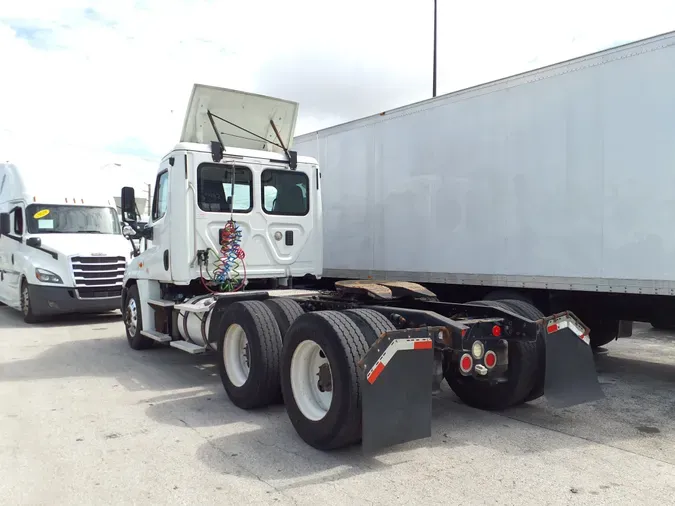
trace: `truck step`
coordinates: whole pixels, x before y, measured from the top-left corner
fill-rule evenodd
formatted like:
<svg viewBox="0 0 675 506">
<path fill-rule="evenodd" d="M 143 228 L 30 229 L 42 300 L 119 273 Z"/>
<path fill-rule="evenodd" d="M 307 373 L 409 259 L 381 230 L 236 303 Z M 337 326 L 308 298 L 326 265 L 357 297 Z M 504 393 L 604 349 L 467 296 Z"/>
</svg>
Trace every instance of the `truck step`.
<svg viewBox="0 0 675 506">
<path fill-rule="evenodd" d="M 210 310 L 210 306 L 198 306 L 190 304 L 176 304 L 174 307 L 175 310 L 180 311 L 190 312 L 197 313 L 202 313 L 206 312 Z"/>
<path fill-rule="evenodd" d="M 167 334 L 162 333 L 152 330 L 142 330 L 141 335 L 148 337 L 156 341 L 165 343 L 171 341 L 171 337 Z"/>
<path fill-rule="evenodd" d="M 171 346 L 191 354 L 200 354 L 205 352 L 206 348 L 196 345 L 187 341 L 179 340 L 169 342 Z"/>
<path fill-rule="evenodd" d="M 176 304 L 172 301 L 164 300 L 153 300 L 151 299 L 147 301 L 148 305 L 152 306 L 161 307 L 172 307 Z"/>
</svg>

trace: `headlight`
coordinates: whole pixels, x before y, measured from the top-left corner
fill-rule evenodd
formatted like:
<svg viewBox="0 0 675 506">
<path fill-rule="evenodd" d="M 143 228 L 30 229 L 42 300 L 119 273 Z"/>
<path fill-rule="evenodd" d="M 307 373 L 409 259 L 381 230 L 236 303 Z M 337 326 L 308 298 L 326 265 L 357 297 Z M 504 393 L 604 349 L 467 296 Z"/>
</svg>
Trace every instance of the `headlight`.
<svg viewBox="0 0 675 506">
<path fill-rule="evenodd" d="M 64 281 L 56 274 L 50 271 L 44 269 L 36 268 L 35 271 L 35 275 L 38 280 L 42 282 L 51 283 L 56 283 L 60 284 Z"/>
</svg>

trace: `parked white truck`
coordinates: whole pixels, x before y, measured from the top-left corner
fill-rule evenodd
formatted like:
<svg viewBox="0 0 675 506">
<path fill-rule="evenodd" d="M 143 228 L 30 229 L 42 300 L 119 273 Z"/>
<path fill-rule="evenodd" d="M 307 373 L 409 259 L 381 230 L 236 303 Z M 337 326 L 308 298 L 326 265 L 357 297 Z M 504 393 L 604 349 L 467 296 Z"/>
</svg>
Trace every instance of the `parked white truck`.
<svg viewBox="0 0 675 506">
<path fill-rule="evenodd" d="M 482 409 L 500 409 L 545 396 L 553 406 L 568 406 L 601 398 L 586 326 L 568 311 L 546 317 L 531 305 L 515 300 L 455 304 L 438 300 L 433 293 L 413 283 L 337 282 L 330 290 L 290 287 L 292 279 L 320 279 L 323 271 L 323 210 L 320 168 L 315 159 L 290 151 L 298 108 L 297 103 L 196 84 L 190 99 L 180 143 L 160 161 L 149 226 L 138 233 L 153 240 L 150 246 L 130 261 L 125 272 L 122 307 L 128 343 L 135 350 L 163 344 L 191 353 L 215 352 L 222 383 L 233 404 L 247 410 L 283 401 L 293 426 L 305 442 L 324 451 L 361 441 L 366 451 L 430 435 L 432 391 L 445 379 L 462 400 Z M 122 216 L 131 227 L 138 229 L 134 187 L 122 189 Z M 348 195 L 361 181 L 332 180 Z M 410 248 L 408 238 L 399 236 L 392 248 Z M 345 251 L 346 259 L 359 257 L 361 252 Z"/>
<path fill-rule="evenodd" d="M 21 311 L 26 322 L 33 323 L 55 314 L 74 313 L 96 313 L 119 309 L 124 269 L 133 249 L 122 233 L 112 193 L 98 180 L 88 180 L 82 175 L 65 174 L 45 167 L 29 167 L 7 163 L 0 163 L 0 302 Z"/>
<path fill-rule="evenodd" d="M 546 314 L 569 308 L 592 328 L 591 343 L 599 347 L 620 336 L 631 335 L 632 320 L 652 322 L 654 326 L 675 326 L 675 235 L 671 231 L 675 218 L 675 32 L 604 51 L 296 137 L 293 143 L 298 154 L 316 158 L 322 168 L 324 220 L 324 276 L 330 281 L 343 278 L 401 280 L 421 283 L 449 300 L 516 298 L 530 302 Z"/>
</svg>

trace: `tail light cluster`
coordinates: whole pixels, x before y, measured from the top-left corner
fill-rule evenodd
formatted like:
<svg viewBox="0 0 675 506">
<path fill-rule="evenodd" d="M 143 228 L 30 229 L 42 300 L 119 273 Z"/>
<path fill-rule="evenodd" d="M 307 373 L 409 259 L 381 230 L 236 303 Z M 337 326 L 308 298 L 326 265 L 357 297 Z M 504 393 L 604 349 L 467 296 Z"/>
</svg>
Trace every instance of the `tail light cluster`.
<svg viewBox="0 0 675 506">
<path fill-rule="evenodd" d="M 459 366 L 460 371 L 464 374 L 467 375 L 472 373 L 474 369 L 481 374 L 485 374 L 497 365 L 497 354 L 491 350 L 485 351 L 485 346 L 483 342 L 479 340 L 475 340 L 471 347 L 471 353 L 465 353 L 460 357 Z"/>
</svg>

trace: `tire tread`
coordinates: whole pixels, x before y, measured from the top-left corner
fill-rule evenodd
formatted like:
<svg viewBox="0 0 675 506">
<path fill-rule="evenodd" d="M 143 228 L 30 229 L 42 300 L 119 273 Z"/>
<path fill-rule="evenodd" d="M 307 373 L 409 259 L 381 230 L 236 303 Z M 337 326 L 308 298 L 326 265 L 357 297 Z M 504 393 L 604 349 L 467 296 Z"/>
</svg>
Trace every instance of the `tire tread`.
<svg viewBox="0 0 675 506">
<path fill-rule="evenodd" d="M 350 309 L 344 311 L 358 326 L 366 339 L 368 346 L 372 346 L 379 337 L 384 333 L 388 331 L 395 330 L 393 323 L 388 320 L 383 314 L 371 309 Z"/>
<path fill-rule="evenodd" d="M 260 359 L 255 366 L 258 378 L 255 382 L 255 387 L 249 387 L 246 383 L 240 387 L 230 386 L 224 364 L 222 347 L 226 328 L 221 329 L 223 337 L 219 339 L 219 355 L 218 362 L 223 383 L 227 393 L 234 404 L 243 409 L 256 409 L 276 402 L 280 396 L 280 365 L 282 346 L 279 328 L 272 312 L 263 302 L 254 300 L 233 303 L 225 313 L 243 311 L 251 318 L 256 336 L 246 335 L 251 348 L 251 339 L 257 338 L 260 350 Z M 224 321 L 229 317 L 225 314 Z"/>
<path fill-rule="evenodd" d="M 352 445 L 361 440 L 361 388 L 358 363 L 365 354 L 369 347 L 365 337 L 351 317 L 341 312 L 328 310 L 307 313 L 299 317 L 289 330 L 284 351 L 283 376 L 284 392 L 288 414 L 297 432 L 304 441 L 319 450 L 331 450 Z M 321 336 L 316 342 L 322 347 L 329 346 L 331 350 L 333 375 L 334 379 L 338 369 L 342 377 L 339 388 L 333 392 L 333 405 L 326 418 L 314 423 L 304 418 L 293 397 L 290 379 L 291 374 L 290 367 L 295 347 L 306 339 L 312 339 L 314 335 Z M 342 412 L 333 411 L 336 405 L 341 406 Z M 331 351 L 324 347 L 327 354 Z"/>
<path fill-rule="evenodd" d="M 295 320 L 305 312 L 300 305 L 296 301 L 279 297 L 267 299 L 263 304 L 270 309 L 274 316 L 280 331 L 283 340 L 288 330 Z"/>
</svg>

